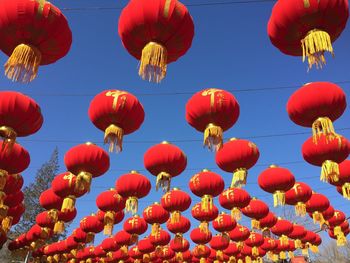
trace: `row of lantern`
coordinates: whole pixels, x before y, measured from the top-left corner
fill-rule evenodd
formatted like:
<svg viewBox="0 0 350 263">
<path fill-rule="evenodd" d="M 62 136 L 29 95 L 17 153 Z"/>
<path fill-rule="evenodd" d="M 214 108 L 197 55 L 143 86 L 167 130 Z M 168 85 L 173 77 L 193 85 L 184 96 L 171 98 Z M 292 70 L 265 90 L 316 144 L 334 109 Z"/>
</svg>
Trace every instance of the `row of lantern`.
<svg viewBox="0 0 350 263">
<path fill-rule="evenodd" d="M 30 82 L 36 77 L 39 66 L 52 63 L 62 58 L 68 53 L 72 42 L 72 34 L 65 17 L 58 8 L 46 1 L 16 0 L 8 1 L 4 0 L 0 2 L 0 7 L 4 12 L 3 22 L 0 28 L 0 48 L 9 58 L 5 65 L 5 73 L 7 77 L 15 81 Z M 145 0 L 131 0 L 122 11 L 119 19 L 118 32 L 124 46 L 130 54 L 140 61 L 139 75 L 145 80 L 160 82 L 166 75 L 167 64 L 175 61 L 186 53 L 191 46 L 194 35 L 194 23 L 185 5 L 176 0 L 154 0 L 151 5 Z M 285 54 L 296 56 L 303 56 L 303 60 L 308 59 L 309 68 L 315 65 L 319 68 L 325 64 L 325 51 L 333 53 L 332 43 L 337 39 L 345 27 L 348 17 L 348 0 L 338 0 L 334 3 L 329 4 L 332 0 L 328 0 L 322 5 L 312 0 L 306 0 L 297 4 L 292 0 L 285 0 L 275 4 L 268 25 L 268 34 L 272 43 Z M 18 24 L 22 26 L 15 31 L 13 26 Z M 19 19 L 18 12 L 21 12 L 21 16 L 27 19 Z M 60 31 L 59 35 L 51 33 Z M 147 12 L 147 16 L 139 15 Z M 32 23 L 35 19 L 36 23 Z"/>
</svg>

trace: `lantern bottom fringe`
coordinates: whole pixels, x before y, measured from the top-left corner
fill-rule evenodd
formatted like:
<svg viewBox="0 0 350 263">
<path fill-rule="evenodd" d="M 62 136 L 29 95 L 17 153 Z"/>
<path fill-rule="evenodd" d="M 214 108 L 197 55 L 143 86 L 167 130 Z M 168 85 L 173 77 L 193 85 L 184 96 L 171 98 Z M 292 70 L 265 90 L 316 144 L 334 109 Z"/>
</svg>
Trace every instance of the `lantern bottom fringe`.
<svg viewBox="0 0 350 263">
<path fill-rule="evenodd" d="M 85 191 L 90 192 L 90 188 L 92 179 L 92 174 L 87 172 L 83 172 L 85 171 L 81 172 L 80 172 L 76 178 L 76 183 L 75 187 L 76 191 L 82 192 Z"/>
<path fill-rule="evenodd" d="M 126 212 L 131 212 L 132 214 L 136 214 L 138 210 L 138 201 L 137 197 L 129 197 L 126 202 L 126 204 L 125 208 Z"/>
<path fill-rule="evenodd" d="M 238 259 L 238 263 L 243 263 L 243 260 L 242 259 Z"/>
<path fill-rule="evenodd" d="M 147 263 L 150 262 L 150 255 L 148 254 L 144 254 L 143 257 L 143 262 Z"/>
<path fill-rule="evenodd" d="M 207 262 L 205 258 L 201 257 L 203 258 L 200 258 L 200 263 L 206 263 Z"/>
<path fill-rule="evenodd" d="M 184 240 L 183 239 L 183 235 L 180 233 L 176 233 L 175 237 L 174 238 L 174 243 L 177 244 L 183 244 Z"/>
<path fill-rule="evenodd" d="M 204 136 L 203 145 L 207 147 L 208 147 L 209 150 L 213 151 L 217 151 L 222 147 L 223 143 L 223 131 L 221 127 L 211 124 L 209 124 L 205 130 L 204 132 Z"/>
<path fill-rule="evenodd" d="M 297 249 L 301 249 L 302 247 L 302 243 L 300 239 L 296 239 L 294 242 L 294 244 Z"/>
<path fill-rule="evenodd" d="M 234 171 L 231 183 L 231 188 L 241 188 L 241 187 L 246 185 L 247 175 L 248 173 L 246 169 L 245 168 L 241 168 Z"/>
<path fill-rule="evenodd" d="M 287 236 L 283 235 L 279 238 L 279 239 L 281 243 L 282 246 L 288 246 L 289 244 L 289 240 Z"/>
<path fill-rule="evenodd" d="M 338 235 L 337 238 L 337 246 L 345 246 L 347 244 L 347 240 L 344 234 L 342 235 Z"/>
<path fill-rule="evenodd" d="M 316 144 L 317 144 L 319 139 L 321 136 L 325 136 L 326 140 L 329 141 L 336 139 L 336 138 L 339 139 L 339 136 L 335 131 L 332 121 L 327 117 L 320 117 L 314 121 L 312 125 L 313 142 Z"/>
<path fill-rule="evenodd" d="M 318 253 L 319 251 L 318 247 L 314 245 L 311 245 L 310 250 L 314 253 Z"/>
<path fill-rule="evenodd" d="M 64 199 L 62 205 L 61 211 L 64 212 L 70 212 L 74 211 L 76 199 L 75 196 L 69 195 L 71 196 L 69 196 L 65 198 Z"/>
<path fill-rule="evenodd" d="M 52 209 L 48 211 L 48 215 L 51 220 L 52 223 L 56 223 L 58 220 L 58 210 L 54 209 Z"/>
<path fill-rule="evenodd" d="M 236 207 L 232 209 L 231 212 L 231 218 L 235 220 L 236 221 L 240 221 L 242 217 L 241 212 L 239 209 L 239 208 Z"/>
<path fill-rule="evenodd" d="M 343 197 L 349 200 L 350 200 L 350 183 L 344 183 L 342 187 L 342 191 Z"/>
<path fill-rule="evenodd" d="M 313 220 L 315 224 L 318 223 L 319 223 L 320 227 L 325 223 L 325 221 L 323 217 L 322 213 L 318 212 L 315 212 L 311 215 L 313 215 Z"/>
<path fill-rule="evenodd" d="M 245 263 L 251 263 L 252 261 L 251 257 L 247 256 L 245 258 Z"/>
<path fill-rule="evenodd" d="M 259 249 L 257 247 L 253 247 L 252 250 L 252 255 L 255 257 L 259 256 Z"/>
<path fill-rule="evenodd" d="M 8 175 L 7 171 L 3 170 L 0 170 L 0 188 L 1 194 L 0 198 L 1 198 L 0 202 L 4 203 L 3 202 L 3 201 L 6 195 L 5 194 L 3 191 L 6 184 L 7 179 L 7 175 Z"/>
<path fill-rule="evenodd" d="M 7 61 L 4 66 L 5 68 L 5 75 L 13 81 L 18 81 L 24 83 L 28 83 L 35 79 L 41 62 L 41 52 L 35 46 L 25 44 L 21 44 L 16 47 Z"/>
<path fill-rule="evenodd" d="M 156 223 L 152 224 L 151 232 L 151 236 L 159 236 L 160 230 L 160 224 Z"/>
<path fill-rule="evenodd" d="M 107 211 L 104 216 L 104 235 L 112 235 L 114 224 L 114 212 L 112 211 Z"/>
<path fill-rule="evenodd" d="M 306 214 L 306 205 L 304 203 L 300 202 L 298 202 L 295 206 L 295 213 L 297 216 L 304 217 Z"/>
<path fill-rule="evenodd" d="M 160 83 L 162 79 L 166 76 L 167 64 L 167 49 L 162 45 L 158 43 L 154 42 L 150 42 L 143 48 L 140 63 L 139 74 L 142 79 L 152 82 Z"/>
<path fill-rule="evenodd" d="M 179 211 L 175 211 L 171 212 L 170 222 L 173 224 L 175 223 L 179 223 L 180 221 L 181 216 L 181 212 Z"/>
<path fill-rule="evenodd" d="M 163 192 L 169 192 L 171 183 L 171 176 L 170 174 L 165 172 L 162 172 L 157 175 L 156 184 L 156 190 L 158 191 L 159 188 L 162 188 Z"/>
<path fill-rule="evenodd" d="M 259 230 L 260 228 L 260 222 L 258 220 L 254 219 L 252 219 L 251 222 L 251 228 L 254 229 Z"/>
<path fill-rule="evenodd" d="M 294 257 L 294 253 L 291 251 L 289 251 L 288 254 L 289 259 L 295 258 Z"/>
<path fill-rule="evenodd" d="M 342 235 L 343 234 L 342 230 L 340 226 L 336 226 L 335 228 L 334 226 L 334 231 L 333 232 L 335 236 Z"/>
<path fill-rule="evenodd" d="M 73 249 L 69 252 L 75 257 L 77 256 L 77 251 L 79 250 L 75 249 Z"/>
<path fill-rule="evenodd" d="M 183 262 L 183 256 L 182 252 L 178 252 L 177 254 L 176 252 L 176 258 L 177 262 Z"/>
<path fill-rule="evenodd" d="M 109 152 L 113 152 L 115 150 L 117 153 L 122 151 L 122 146 L 124 133 L 123 129 L 113 124 L 112 124 L 106 128 L 104 138 L 104 143 L 107 144 L 108 142 L 109 146 Z"/>
<path fill-rule="evenodd" d="M 2 221 L 2 228 L 5 233 L 9 233 L 8 232 L 10 229 L 12 225 L 12 220 L 14 219 L 10 216 L 5 217 Z"/>
<path fill-rule="evenodd" d="M 219 250 L 217 250 L 216 253 L 216 259 L 219 261 L 223 261 L 223 257 L 224 257 L 223 251 Z"/>
<path fill-rule="evenodd" d="M 236 258 L 232 256 L 229 258 L 229 259 L 228 263 L 236 263 Z"/>
<path fill-rule="evenodd" d="M 110 251 L 106 254 L 109 259 L 112 259 L 113 257 L 113 253 Z"/>
<path fill-rule="evenodd" d="M 0 129 L 0 137 L 4 138 L 3 139 L 2 150 L 6 150 L 11 151 L 12 148 L 16 141 L 17 135 L 17 134 L 12 128 L 5 126 L 1 126 Z M 0 190 L 3 190 L 2 184 L 0 184 Z M 6 170 L 5 172 L 7 173 Z"/>
<path fill-rule="evenodd" d="M 131 242 L 134 244 L 138 243 L 139 237 L 137 234 L 132 234 L 131 237 Z"/>
<path fill-rule="evenodd" d="M 212 209 L 213 205 L 213 200 L 212 196 L 208 195 L 204 195 L 202 198 L 201 203 L 201 208 L 203 212 L 207 212 Z"/>
<path fill-rule="evenodd" d="M 309 255 L 309 253 L 307 248 L 303 248 L 305 249 L 302 249 L 302 255 L 307 256 Z"/>
<path fill-rule="evenodd" d="M 327 160 L 322 164 L 321 175 L 320 180 L 326 182 L 338 182 L 339 180 L 339 167 L 338 163 L 328 160 Z"/>
<path fill-rule="evenodd" d="M 280 191 L 276 191 L 273 195 L 274 203 L 274 207 L 281 206 L 285 205 L 285 193 Z"/>
<path fill-rule="evenodd" d="M 263 228 L 262 231 L 263 238 L 264 237 L 271 237 L 270 229 L 266 227 L 267 228 Z"/>
<path fill-rule="evenodd" d="M 205 221 L 202 221 L 199 226 L 199 229 L 201 233 L 204 233 L 208 235 L 209 233 L 209 223 Z"/>
<path fill-rule="evenodd" d="M 283 251 L 279 253 L 279 258 L 283 260 L 287 259 L 286 253 Z"/>
<path fill-rule="evenodd" d="M 57 234 L 63 233 L 65 229 L 65 226 L 63 221 L 59 221 L 55 223 L 54 228 L 54 233 Z"/>
<path fill-rule="evenodd" d="M 120 249 L 122 253 L 122 254 L 127 255 L 128 253 L 128 246 L 125 245 L 120 248 Z"/>
<path fill-rule="evenodd" d="M 5 205 L 0 205 L 0 219 L 1 219 L 7 216 L 8 211 L 9 207 Z"/>
<path fill-rule="evenodd" d="M 326 63 L 324 53 L 327 51 L 331 53 L 333 57 L 334 55 L 332 43 L 330 36 L 327 32 L 316 29 L 309 31 L 305 38 L 301 40 L 302 51 L 303 53 L 303 62 L 307 57 L 308 63 L 308 69 L 311 69 L 314 64 L 317 69 L 323 67 Z"/>
</svg>

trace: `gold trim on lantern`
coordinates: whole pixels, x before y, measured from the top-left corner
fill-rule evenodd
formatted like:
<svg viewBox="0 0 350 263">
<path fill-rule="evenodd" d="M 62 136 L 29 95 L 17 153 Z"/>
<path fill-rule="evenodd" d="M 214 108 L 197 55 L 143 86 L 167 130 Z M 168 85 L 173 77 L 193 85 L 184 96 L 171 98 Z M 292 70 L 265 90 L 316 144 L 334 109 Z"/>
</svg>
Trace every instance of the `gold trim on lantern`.
<svg viewBox="0 0 350 263">
<path fill-rule="evenodd" d="M 10 151 L 15 143 L 16 142 L 17 134 L 14 129 L 11 128 L 6 126 L 1 126 L 0 129 L 0 137 L 4 138 L 2 147 L 3 151 L 5 148 Z"/>
</svg>

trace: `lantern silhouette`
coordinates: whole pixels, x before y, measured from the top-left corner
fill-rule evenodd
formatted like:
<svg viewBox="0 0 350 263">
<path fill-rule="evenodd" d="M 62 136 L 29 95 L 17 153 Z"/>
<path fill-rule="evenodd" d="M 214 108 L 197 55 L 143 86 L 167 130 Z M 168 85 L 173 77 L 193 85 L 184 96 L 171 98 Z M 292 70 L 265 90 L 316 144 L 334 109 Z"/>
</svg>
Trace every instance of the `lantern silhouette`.
<svg viewBox="0 0 350 263">
<path fill-rule="evenodd" d="M 13 1 L 0 1 L 0 8 L 2 11 L 2 21 L 0 29 L 0 48 L 9 58 L 5 65 L 5 75 L 12 80 L 27 83 L 35 79 L 40 65 L 45 65 L 53 63 L 65 56 L 69 51 L 72 41 L 72 35 L 65 17 L 57 7 L 46 1 L 15 0 Z"/>
<path fill-rule="evenodd" d="M 215 235 L 211 240 L 209 244 L 210 244 L 210 247 L 216 251 L 215 255 L 217 260 L 223 260 L 223 255 L 224 257 L 223 250 L 224 250 L 229 247 L 230 239 L 225 236 L 219 235 Z"/>
<path fill-rule="evenodd" d="M 314 221 L 315 224 L 316 222 L 320 224 L 320 228 L 325 222 L 325 221 L 322 214 L 325 210 L 327 210 L 330 205 L 330 203 L 327 197 L 321 194 L 317 193 L 313 193 L 310 199 L 307 201 L 306 206 L 306 210 L 307 212 L 312 214 L 312 217 Z"/>
<path fill-rule="evenodd" d="M 118 250 L 119 248 L 119 246 L 113 237 L 108 237 L 110 238 L 106 238 L 102 241 L 101 246 L 104 251 L 107 252 L 107 257 L 112 258 L 112 252 L 114 252 Z"/>
<path fill-rule="evenodd" d="M 193 256 L 199 259 L 200 259 L 200 263 L 207 263 L 206 258 L 208 258 L 211 252 L 210 248 L 208 246 L 204 245 L 197 245 L 197 247 L 196 245 L 192 251 L 193 255 Z"/>
<path fill-rule="evenodd" d="M 249 238 L 250 234 L 250 232 L 248 228 L 244 226 L 240 225 L 237 224 L 237 225 L 233 230 L 229 232 L 229 236 L 232 241 L 237 242 L 237 245 L 239 249 L 242 249 L 244 241 Z"/>
<path fill-rule="evenodd" d="M 39 198 L 39 202 L 41 206 L 47 210 L 48 210 L 49 214 L 49 215 L 55 223 L 57 222 L 58 218 L 58 213 L 62 207 L 63 199 L 55 194 L 52 189 L 53 188 L 49 188 L 49 189 L 43 192 L 42 193 Z"/>
<path fill-rule="evenodd" d="M 239 254 L 239 251 L 237 246 L 236 243 L 232 242 L 230 242 L 228 247 L 223 251 L 225 255 L 229 256 L 229 262 L 234 261 L 236 256 Z"/>
<path fill-rule="evenodd" d="M 183 252 L 187 251 L 190 247 L 190 245 L 188 241 L 184 238 L 183 237 L 182 242 L 176 242 L 176 240 L 174 239 L 171 240 L 169 246 L 170 244 L 170 248 L 175 252 Z"/>
<path fill-rule="evenodd" d="M 191 240 L 196 244 L 199 245 L 199 249 L 202 245 L 209 243 L 212 238 L 212 234 L 210 231 L 206 232 L 201 231 L 201 229 L 199 228 L 195 228 L 191 230 L 190 236 Z"/>
<path fill-rule="evenodd" d="M 306 207 L 305 203 L 311 198 L 312 194 L 312 190 L 310 186 L 302 182 L 296 182 L 292 188 L 285 193 L 285 200 L 286 204 L 295 206 L 295 214 L 298 216 L 305 216 L 306 214 Z"/>
<path fill-rule="evenodd" d="M 247 206 L 250 202 L 251 198 L 248 192 L 242 189 L 236 188 L 228 188 L 221 193 L 219 197 L 219 202 L 222 207 L 226 209 L 231 210 L 231 217 L 237 221 L 241 220 L 241 214 L 240 209 Z"/>
<path fill-rule="evenodd" d="M 275 235 L 280 237 L 280 242 L 284 245 L 289 245 L 288 236 L 293 230 L 293 225 L 290 221 L 280 218 L 279 217 L 275 225 L 271 228 L 271 232 Z"/>
<path fill-rule="evenodd" d="M 179 222 L 181 216 L 181 212 L 185 211 L 190 207 L 191 203 L 191 197 L 185 192 L 177 188 L 175 188 L 163 195 L 161 199 L 161 204 L 164 209 L 171 213 L 170 220 L 174 223 Z"/>
<path fill-rule="evenodd" d="M 122 230 L 118 232 L 114 235 L 114 238 L 119 246 L 120 246 L 122 251 L 125 253 L 127 253 L 127 248 L 136 242 L 135 235 L 134 237 L 130 234 L 124 230 Z"/>
<path fill-rule="evenodd" d="M 160 229 L 157 235 L 149 235 L 150 241 L 156 248 L 156 250 L 168 244 L 169 244 L 171 238 L 169 233 L 167 231 Z"/>
<path fill-rule="evenodd" d="M 212 223 L 213 228 L 217 231 L 225 235 L 227 235 L 227 232 L 231 231 L 235 228 L 237 223 L 236 222 L 232 217 L 224 212 L 221 212 L 218 216 Z"/>
<path fill-rule="evenodd" d="M 192 207 L 191 211 L 192 217 L 200 222 L 199 228 L 202 232 L 207 233 L 209 232 L 209 222 L 214 221 L 217 217 L 219 214 L 218 209 L 214 204 L 207 210 L 203 210 L 202 207 L 201 203 L 198 203 Z"/>
<path fill-rule="evenodd" d="M 148 226 L 146 221 L 141 217 L 137 216 L 139 215 L 135 215 L 132 217 L 127 219 L 124 223 L 123 227 L 126 232 L 132 235 L 132 239 L 134 240 L 136 239 L 137 241 L 138 236 L 144 234 L 147 230 Z"/>
<path fill-rule="evenodd" d="M 269 211 L 269 209 L 267 205 L 262 201 L 258 199 L 254 198 L 252 198 L 248 206 L 245 207 L 241 209 L 241 212 L 246 216 L 252 219 L 251 221 L 252 229 L 254 228 L 256 229 L 260 229 L 259 220 L 263 218 L 268 215 Z"/>
<path fill-rule="evenodd" d="M 269 236 L 270 232 L 270 230 L 277 222 L 277 217 L 271 212 L 269 212 L 265 217 L 259 220 L 259 225 L 261 229 L 264 236 Z"/>
<path fill-rule="evenodd" d="M 257 257 L 260 255 L 259 252 L 258 248 L 264 243 L 264 239 L 262 235 L 258 233 L 252 232 L 251 233 L 248 239 L 246 239 L 244 243 L 248 246 L 252 248 L 252 255 L 253 257 Z"/>
<path fill-rule="evenodd" d="M 300 225 L 294 224 L 293 225 L 293 231 L 290 233 L 288 235 L 289 238 L 294 240 L 295 244 L 295 247 L 298 249 L 302 248 L 302 244 L 301 239 L 303 239 L 306 235 L 307 233 L 304 227 Z"/>
<path fill-rule="evenodd" d="M 332 43 L 338 38 L 345 27 L 349 15 L 348 6 L 348 2 L 344 0 L 334 2 L 329 0 L 321 4 L 315 0 L 308 0 L 297 2 L 290 0 L 284 0 L 276 3 L 273 8 L 271 16 L 269 20 L 267 30 L 272 44 L 278 48 L 282 52 L 288 55 L 295 56 L 303 56 L 303 61 L 307 58 L 310 70 L 314 64 L 317 68 L 321 68 L 326 62 L 324 54 L 326 51 L 334 55 L 333 50 Z"/>
<path fill-rule="evenodd" d="M 177 222 L 172 222 L 171 219 L 167 221 L 167 225 L 166 223 L 167 228 L 171 233 L 175 234 L 175 242 L 179 242 L 182 243 L 183 238 L 183 234 L 189 231 L 191 226 L 190 220 L 183 216 L 180 216 L 179 221 Z"/>
<path fill-rule="evenodd" d="M 95 235 L 96 234 L 102 231 L 104 227 L 104 224 L 98 220 L 97 216 L 93 214 L 92 215 L 84 217 L 80 222 L 80 228 L 87 234 L 86 239 L 86 243 L 90 243 L 93 244 Z"/>
<path fill-rule="evenodd" d="M 143 217 L 146 221 L 147 223 L 152 225 L 152 229 L 151 234 L 153 236 L 158 235 L 160 230 L 160 225 L 166 223 L 170 216 L 168 211 L 167 211 L 163 208 L 164 207 L 157 202 L 145 208 L 143 212 Z"/>
<path fill-rule="evenodd" d="M 240 111 L 238 102 L 232 94 L 224 90 L 213 88 L 208 89 L 196 93 L 190 98 L 186 105 L 186 119 L 189 124 L 197 130 L 204 133 L 204 139 L 203 144 L 211 150 L 217 151 L 222 147 L 223 139 L 223 133 L 234 125 L 238 119 Z"/>
</svg>

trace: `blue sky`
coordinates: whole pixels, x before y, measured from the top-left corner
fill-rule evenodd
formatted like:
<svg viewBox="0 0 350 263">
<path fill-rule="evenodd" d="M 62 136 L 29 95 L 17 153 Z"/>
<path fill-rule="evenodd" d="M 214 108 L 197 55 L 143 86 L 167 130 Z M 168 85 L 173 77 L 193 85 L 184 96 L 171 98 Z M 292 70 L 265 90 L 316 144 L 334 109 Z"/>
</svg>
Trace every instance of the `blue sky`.
<svg viewBox="0 0 350 263">
<path fill-rule="evenodd" d="M 266 30 L 273 3 L 259 3 L 207 6 L 189 8 L 195 24 L 195 36 L 192 47 L 184 57 L 169 65 L 167 76 L 160 85 L 141 81 L 137 74 L 138 62 L 123 48 L 117 32 L 120 10 L 78 11 L 64 11 L 73 33 L 73 45 L 68 55 L 57 63 L 40 68 L 38 78 L 28 85 L 13 84 L 4 77 L 0 75 L 0 90 L 16 90 L 29 95 L 40 104 L 45 121 L 41 131 L 30 137 L 18 140 L 31 153 L 31 166 L 23 173 L 26 185 L 32 181 L 38 168 L 49 158 L 54 148 L 59 147 L 60 171 L 64 173 L 63 155 L 71 147 L 79 143 L 90 141 L 101 144 L 104 134 L 92 125 L 88 117 L 87 112 L 91 99 L 100 92 L 107 89 L 119 89 L 126 90 L 136 95 L 144 106 L 146 117 L 140 130 L 124 138 L 124 151 L 120 154 L 111 154 L 111 167 L 108 173 L 93 181 L 91 192 L 77 201 L 78 216 L 70 227 L 75 229 L 82 217 L 96 210 L 95 200 L 98 193 L 114 186 L 118 176 L 130 170 L 136 169 L 149 177 L 154 186 L 156 179 L 143 168 L 143 154 L 153 144 L 167 140 L 181 147 L 188 157 L 188 169 L 173 180 L 172 185 L 188 191 L 187 181 L 199 170 L 208 168 L 222 175 L 228 188 L 232 175 L 222 171 L 215 165 L 214 154 L 201 147 L 202 135 L 185 122 L 185 104 L 192 94 L 205 88 L 215 87 L 231 91 L 240 103 L 241 114 L 236 125 L 225 133 L 225 137 L 250 138 L 259 148 L 261 155 L 257 165 L 250 170 L 246 188 L 252 196 L 257 196 L 272 205 L 272 196 L 262 191 L 257 184 L 257 175 L 270 164 L 279 164 L 290 169 L 298 180 L 310 184 L 315 190 L 328 196 L 333 206 L 342 210 L 350 216 L 350 209 L 345 200 L 336 192 L 335 188 L 319 181 L 320 168 L 305 163 L 301 155 L 301 144 L 312 134 L 310 129 L 297 126 L 289 120 L 285 109 L 288 98 L 296 88 L 308 82 L 321 81 L 344 82 L 340 85 L 348 94 L 350 83 L 348 68 L 350 57 L 348 47 L 350 32 L 348 27 L 334 45 L 336 59 L 327 54 L 327 66 L 322 70 L 312 70 L 307 74 L 307 65 L 301 62 L 301 58 L 287 56 L 279 52 L 269 41 Z M 53 3 L 60 8 L 89 7 L 123 7 L 128 1 L 96 0 L 74 1 L 58 0 Z M 161 193 L 152 188 L 150 195 L 140 201 L 140 213 L 148 204 L 160 199 Z M 335 124 L 336 129 L 349 128 L 349 109 Z M 183 3 L 209 3 L 215 0 L 191 0 Z M 266 136 L 287 133 L 303 133 L 295 136 Z M 349 138 L 350 130 L 346 129 L 338 132 Z M 7 57 L 1 53 L 0 62 L 5 63 Z M 102 240 L 103 236 L 99 234 L 95 244 Z M 194 204 L 200 200 L 192 195 Z M 292 88 L 271 89 L 285 86 Z M 184 214 L 190 216 L 190 210 Z M 277 213 L 284 210 L 276 209 Z"/>
</svg>

